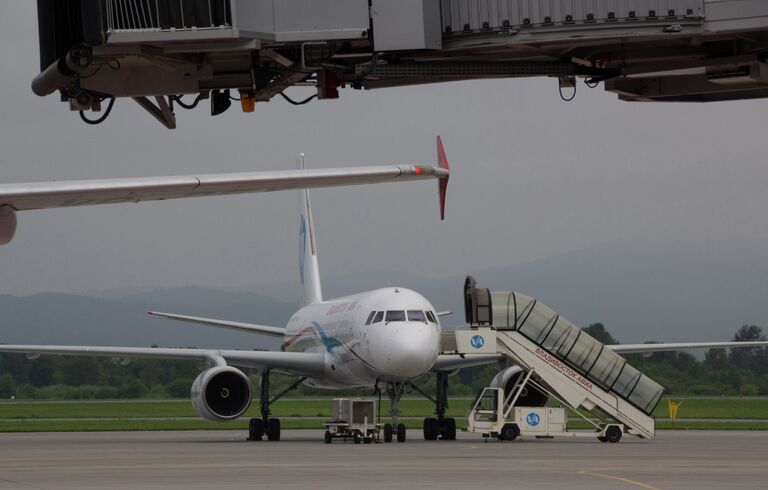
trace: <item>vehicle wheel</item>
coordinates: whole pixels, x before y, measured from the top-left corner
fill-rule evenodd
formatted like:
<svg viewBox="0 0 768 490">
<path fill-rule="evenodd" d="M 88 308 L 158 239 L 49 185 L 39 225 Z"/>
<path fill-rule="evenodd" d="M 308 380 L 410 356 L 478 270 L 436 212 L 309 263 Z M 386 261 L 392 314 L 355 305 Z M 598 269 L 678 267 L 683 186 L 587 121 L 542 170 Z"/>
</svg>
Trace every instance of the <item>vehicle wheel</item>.
<svg viewBox="0 0 768 490">
<path fill-rule="evenodd" d="M 599 436 L 596 438 L 601 442 L 606 443 L 607 441 L 607 439 L 605 437 Z"/>
<path fill-rule="evenodd" d="M 366 444 L 371 444 L 373 441 L 374 440 L 373 437 L 367 436 L 365 437 L 363 437 L 363 443 Z"/>
<path fill-rule="evenodd" d="M 406 438 L 406 429 L 405 424 L 401 423 L 397 425 L 397 441 L 400 442 L 405 442 Z"/>
<path fill-rule="evenodd" d="M 605 434 L 605 438 L 608 442 L 612 443 L 616 443 L 620 441 L 622 436 L 622 432 L 620 428 L 616 426 L 611 426 L 606 429 Z"/>
<path fill-rule="evenodd" d="M 393 428 L 392 424 L 388 423 L 386 423 L 383 428 L 383 438 L 385 443 L 389 443 L 392 442 L 393 438 Z"/>
<path fill-rule="evenodd" d="M 499 435 L 499 439 L 503 440 L 514 441 L 518 437 L 519 433 L 519 428 L 514 424 L 505 424 L 502 429 L 501 433 Z"/>
<path fill-rule="evenodd" d="M 454 417 L 445 419 L 444 431 L 442 437 L 443 440 L 456 440 L 456 422 Z"/>
<path fill-rule="evenodd" d="M 280 420 L 276 418 L 271 418 L 273 419 L 269 419 L 267 430 L 267 439 L 270 441 L 280 441 L 281 429 Z"/>
<path fill-rule="evenodd" d="M 360 444 L 362 441 L 362 436 L 359 432 L 355 432 L 353 436 L 353 440 L 355 444 Z"/>
<path fill-rule="evenodd" d="M 262 419 L 252 418 L 249 421 L 249 435 L 248 439 L 252 441 L 261 441 L 264 431 Z"/>
<path fill-rule="evenodd" d="M 332 442 L 333 437 L 330 431 L 326 431 L 324 436 L 324 440 L 325 444 L 331 444 Z"/>
<path fill-rule="evenodd" d="M 425 418 L 423 424 L 423 435 L 425 440 L 436 440 L 438 436 L 438 424 L 437 419 L 433 418 Z"/>
</svg>

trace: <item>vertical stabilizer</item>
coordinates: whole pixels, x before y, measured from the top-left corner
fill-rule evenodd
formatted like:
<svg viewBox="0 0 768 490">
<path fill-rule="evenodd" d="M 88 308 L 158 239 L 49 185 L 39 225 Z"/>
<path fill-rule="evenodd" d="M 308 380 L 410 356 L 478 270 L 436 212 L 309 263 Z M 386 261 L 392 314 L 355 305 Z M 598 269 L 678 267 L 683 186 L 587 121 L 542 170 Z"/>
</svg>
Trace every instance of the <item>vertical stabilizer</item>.
<svg viewBox="0 0 768 490">
<path fill-rule="evenodd" d="M 299 232 L 299 275 L 302 291 L 302 296 L 300 300 L 300 306 L 304 306 L 322 301 L 322 292 L 320 280 L 314 224 L 311 209 L 309 190 L 304 189 L 299 191 L 300 205 Z M 304 157 L 302 153 L 298 159 L 298 165 L 300 169 L 304 169 Z"/>
</svg>

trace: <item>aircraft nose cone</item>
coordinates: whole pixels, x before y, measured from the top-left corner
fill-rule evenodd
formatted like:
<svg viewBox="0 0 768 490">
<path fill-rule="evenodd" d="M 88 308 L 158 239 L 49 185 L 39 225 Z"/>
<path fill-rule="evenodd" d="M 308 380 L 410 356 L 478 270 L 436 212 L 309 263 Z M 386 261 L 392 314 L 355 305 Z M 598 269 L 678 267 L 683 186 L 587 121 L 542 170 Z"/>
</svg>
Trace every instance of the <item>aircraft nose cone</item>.
<svg viewBox="0 0 768 490">
<path fill-rule="evenodd" d="M 435 361 L 438 351 L 439 336 L 436 328 L 432 325 L 409 323 L 387 325 L 388 331 L 386 333 L 388 348 L 376 354 L 377 360 L 377 366 L 385 377 L 404 380 L 413 378 L 423 374 L 431 368 Z"/>
</svg>

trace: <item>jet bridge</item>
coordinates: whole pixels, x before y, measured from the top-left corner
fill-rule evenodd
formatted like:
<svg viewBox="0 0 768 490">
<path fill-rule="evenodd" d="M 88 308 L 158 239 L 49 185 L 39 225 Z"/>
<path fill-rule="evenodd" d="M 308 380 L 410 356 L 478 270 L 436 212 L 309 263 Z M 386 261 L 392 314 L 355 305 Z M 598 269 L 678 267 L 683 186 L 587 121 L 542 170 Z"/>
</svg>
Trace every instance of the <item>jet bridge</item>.
<svg viewBox="0 0 768 490">
<path fill-rule="evenodd" d="M 38 0 L 41 74 L 33 80 L 32 90 L 41 97 L 59 91 L 72 110 L 100 112 L 103 102 L 130 97 L 168 127 L 175 127 L 174 108 L 194 109 L 202 100 L 210 100 L 211 115 L 222 114 L 235 98 L 246 112 L 297 85 L 315 87 L 317 99 L 338 99 L 340 88 L 371 89 L 473 79 L 532 77 L 554 77 L 562 90 L 572 90 L 577 76 L 593 87 L 604 81 L 605 88 L 627 101 L 708 101 L 765 98 L 768 86 L 768 2 L 761 0 Z"/>
<path fill-rule="evenodd" d="M 476 287 L 474 279 L 468 277 L 465 286 L 466 319 L 472 328 L 456 332 L 458 353 L 499 353 L 524 370 L 525 376 L 520 376 L 514 388 L 504 393 L 505 405 L 493 415 L 502 418 L 496 422 L 499 433 L 514 406 L 518 391 L 523 389 L 524 384 L 530 383 L 592 422 L 598 433 L 608 427 L 621 427 L 626 433 L 645 438 L 653 438 L 655 434 L 655 421 L 651 415 L 663 394 L 663 387 L 634 368 L 623 358 L 536 299 L 516 292 L 494 292 Z"/>
</svg>

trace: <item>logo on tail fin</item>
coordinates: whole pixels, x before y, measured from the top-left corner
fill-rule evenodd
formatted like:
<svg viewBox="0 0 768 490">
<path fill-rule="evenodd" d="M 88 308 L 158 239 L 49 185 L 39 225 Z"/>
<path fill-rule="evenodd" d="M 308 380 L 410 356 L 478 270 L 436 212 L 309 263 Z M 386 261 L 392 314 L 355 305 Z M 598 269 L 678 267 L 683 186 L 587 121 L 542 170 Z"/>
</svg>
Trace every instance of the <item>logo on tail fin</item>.
<svg viewBox="0 0 768 490">
<path fill-rule="evenodd" d="M 300 238 L 299 261 L 299 265 L 300 267 L 299 272 L 300 276 L 300 280 L 303 285 L 304 281 L 304 269 L 306 254 L 307 243 L 306 234 L 307 234 L 306 223 L 304 215 L 300 215 L 300 225 L 299 234 Z"/>
</svg>

